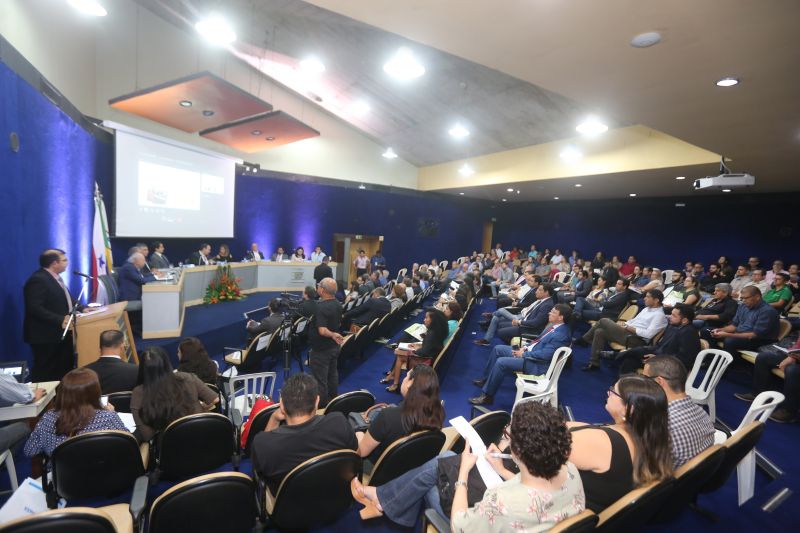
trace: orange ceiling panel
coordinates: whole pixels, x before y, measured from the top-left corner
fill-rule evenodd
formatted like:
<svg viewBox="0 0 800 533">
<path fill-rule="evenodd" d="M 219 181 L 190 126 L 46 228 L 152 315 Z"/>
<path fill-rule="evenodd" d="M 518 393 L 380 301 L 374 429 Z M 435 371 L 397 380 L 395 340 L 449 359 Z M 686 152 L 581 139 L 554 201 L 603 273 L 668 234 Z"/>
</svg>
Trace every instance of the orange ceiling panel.
<svg viewBox="0 0 800 533">
<path fill-rule="evenodd" d="M 132 93 L 109 100 L 111 107 L 152 120 L 189 133 L 207 129 L 248 117 L 271 111 L 273 106 L 232 84 L 208 72 L 203 72 Z M 180 105 L 183 101 L 191 104 Z"/>
<path fill-rule="evenodd" d="M 246 153 L 253 153 L 313 137 L 319 136 L 320 132 L 310 127 L 283 111 L 276 111 L 240 120 L 234 123 L 207 129 L 200 132 L 201 136 L 226 145 Z"/>
</svg>

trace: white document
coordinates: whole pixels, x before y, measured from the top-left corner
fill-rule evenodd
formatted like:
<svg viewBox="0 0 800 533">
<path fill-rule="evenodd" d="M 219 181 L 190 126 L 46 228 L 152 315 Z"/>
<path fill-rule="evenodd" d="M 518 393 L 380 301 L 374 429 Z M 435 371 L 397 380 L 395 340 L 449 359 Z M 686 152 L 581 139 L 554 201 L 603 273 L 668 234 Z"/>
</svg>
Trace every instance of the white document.
<svg viewBox="0 0 800 533">
<path fill-rule="evenodd" d="M 133 417 L 132 413 L 117 413 L 120 418 L 127 429 L 132 432 L 136 430 L 136 424 Z"/>
<path fill-rule="evenodd" d="M 426 333 L 427 329 L 424 324 L 420 323 L 416 323 L 408 327 L 405 332 L 409 334 L 418 340 L 422 342 L 422 335 Z"/>
<path fill-rule="evenodd" d="M 459 283 L 455 281 L 451 281 L 450 286 L 451 288 L 456 290 L 458 289 L 460 285 Z"/>
<path fill-rule="evenodd" d="M 273 334 L 269 335 L 265 335 L 259 338 L 258 342 L 256 346 L 256 351 L 260 351 L 264 349 L 269 343 L 271 339 L 272 335 Z"/>
<path fill-rule="evenodd" d="M 47 511 L 48 509 L 45 494 L 42 487 L 41 478 L 33 479 L 28 476 L 19 486 L 17 490 L 13 493 L 0 510 L 0 524 L 1 524 L 20 518 Z M 63 508 L 66 503 L 62 498 L 58 504 L 58 508 Z"/>
<path fill-rule="evenodd" d="M 414 343 L 399 343 L 397 348 L 401 350 L 412 351 L 416 349 L 411 345 Z"/>
<path fill-rule="evenodd" d="M 487 488 L 492 488 L 502 483 L 503 480 L 486 459 L 485 456 L 487 449 L 481 438 L 475 430 L 462 415 L 449 421 L 452 425 L 470 446 L 471 452 L 478 456 L 476 465 L 481 476 Z"/>
</svg>

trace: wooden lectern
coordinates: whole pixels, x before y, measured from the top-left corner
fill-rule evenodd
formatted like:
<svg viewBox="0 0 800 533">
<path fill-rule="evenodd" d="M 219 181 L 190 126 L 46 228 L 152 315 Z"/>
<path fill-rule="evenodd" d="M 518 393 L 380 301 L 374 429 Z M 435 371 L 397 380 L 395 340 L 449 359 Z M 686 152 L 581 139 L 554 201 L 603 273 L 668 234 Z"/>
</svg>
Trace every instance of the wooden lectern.
<svg viewBox="0 0 800 533">
<path fill-rule="evenodd" d="M 123 301 L 98 308 L 89 310 L 77 315 L 76 326 L 76 333 L 77 367 L 82 367 L 97 360 L 100 355 L 99 338 L 102 332 L 108 330 L 120 330 L 124 336 L 124 351 L 120 356 L 128 362 L 132 361 L 138 365 L 138 356 L 132 334 L 127 312 L 125 310 L 128 301 Z"/>
</svg>

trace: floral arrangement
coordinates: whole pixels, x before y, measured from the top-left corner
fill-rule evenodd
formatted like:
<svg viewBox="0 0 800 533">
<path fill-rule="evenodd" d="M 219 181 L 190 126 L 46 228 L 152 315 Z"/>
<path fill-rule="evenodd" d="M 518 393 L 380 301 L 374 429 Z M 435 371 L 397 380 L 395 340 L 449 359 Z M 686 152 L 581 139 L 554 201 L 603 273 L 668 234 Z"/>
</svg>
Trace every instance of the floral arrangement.
<svg viewBox="0 0 800 533">
<path fill-rule="evenodd" d="M 217 270 L 216 276 L 210 283 L 206 290 L 206 293 L 203 300 L 205 304 L 215 304 L 224 301 L 230 301 L 239 300 L 245 297 L 241 292 L 239 284 L 242 278 L 237 278 L 232 275 L 230 265 L 220 265 Z"/>
</svg>

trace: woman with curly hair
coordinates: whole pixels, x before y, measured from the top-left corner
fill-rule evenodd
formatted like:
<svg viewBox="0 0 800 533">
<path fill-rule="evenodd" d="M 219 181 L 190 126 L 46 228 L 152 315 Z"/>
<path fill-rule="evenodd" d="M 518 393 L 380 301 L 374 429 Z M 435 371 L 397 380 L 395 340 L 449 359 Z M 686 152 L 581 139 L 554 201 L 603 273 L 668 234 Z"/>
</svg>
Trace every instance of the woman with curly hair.
<svg viewBox="0 0 800 533">
<path fill-rule="evenodd" d="M 457 480 L 454 485 L 451 519 L 453 531 L 494 532 L 517 530 L 542 531 L 552 528 L 559 521 L 582 512 L 584 508 L 584 495 L 578 471 L 568 460 L 571 447 L 571 435 L 561 414 L 552 406 L 533 401 L 519 402 L 514 410 L 510 427 L 499 447 L 492 443 L 485 458 L 505 481 L 478 496 L 473 507 L 469 508 L 467 485 L 477 459 L 467 446 L 461 457 Z M 439 461 L 456 454 L 446 453 L 380 487 L 362 486 L 355 477 L 351 484 L 354 497 L 366 507 L 360 512 L 363 519 L 384 515 L 400 525 L 413 526 L 420 512 L 422 502 L 444 515 L 437 483 L 439 476 Z M 501 448 L 508 448 L 519 473 L 513 473 L 499 460 L 490 454 L 500 452 Z M 474 483 L 470 482 L 470 498 Z"/>
<path fill-rule="evenodd" d="M 217 384 L 218 367 L 210 358 L 202 342 L 197 337 L 187 337 L 180 342 L 177 353 L 179 361 L 177 371 L 194 374 L 198 377 L 205 383 L 215 385 Z"/>
</svg>

